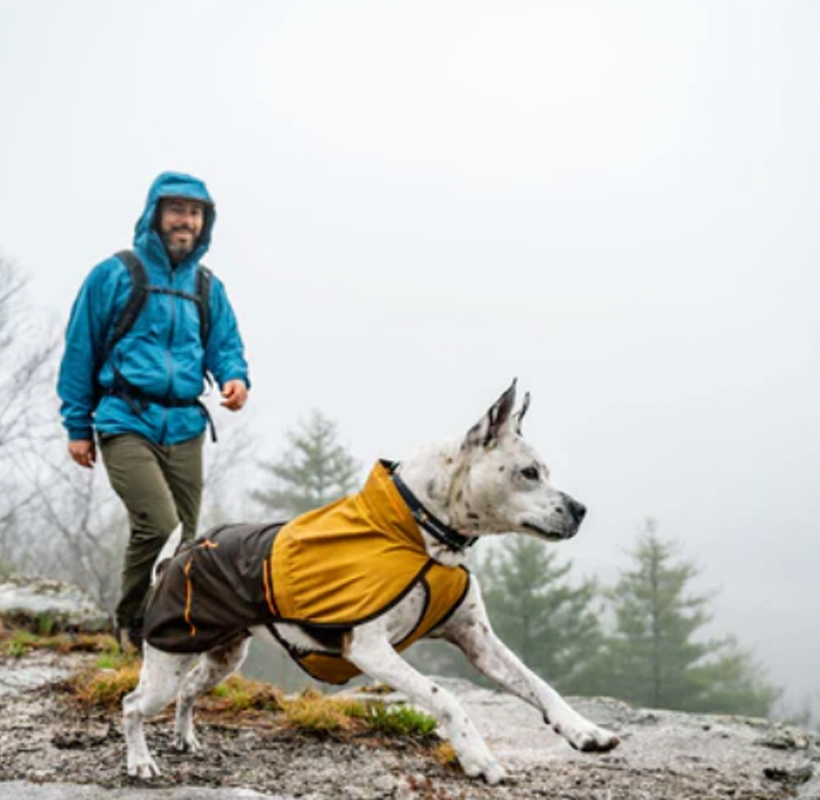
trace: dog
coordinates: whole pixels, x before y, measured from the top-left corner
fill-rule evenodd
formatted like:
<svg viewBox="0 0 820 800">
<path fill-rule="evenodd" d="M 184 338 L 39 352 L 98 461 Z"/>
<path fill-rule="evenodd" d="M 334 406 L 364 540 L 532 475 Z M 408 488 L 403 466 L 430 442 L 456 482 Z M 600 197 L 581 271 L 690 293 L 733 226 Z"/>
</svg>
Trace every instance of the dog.
<svg viewBox="0 0 820 800">
<path fill-rule="evenodd" d="M 555 690 L 526 667 L 493 633 L 476 579 L 463 568 L 467 547 L 479 537 L 517 531 L 551 542 L 573 538 L 585 516 L 585 506 L 550 484 L 548 468 L 521 435 L 521 423 L 529 405 L 529 393 L 515 411 L 515 380 L 464 437 L 424 448 L 399 464 L 379 463 L 361 493 L 300 517 L 284 526 L 226 526 L 196 541 L 161 567 L 157 585 L 167 582 L 166 599 L 148 603 L 142 670 L 137 688 L 123 699 L 123 724 L 127 747 L 127 772 L 144 780 L 160 774 L 144 738 L 143 719 L 159 712 L 176 697 L 175 748 L 198 751 L 192 712 L 195 699 L 240 667 L 252 636 L 284 645 L 309 673 L 337 683 L 361 672 L 400 691 L 436 717 L 466 774 L 496 785 L 505 778 L 505 771 L 455 697 L 408 664 L 398 652 L 423 635 L 455 643 L 482 674 L 539 710 L 550 727 L 577 750 L 604 752 L 618 746 L 619 737 L 582 717 Z M 370 542 L 367 554 L 359 556 L 348 542 L 335 543 L 330 532 L 351 528 L 354 540 Z M 216 573 L 229 575 L 208 601 L 206 588 Z M 397 585 L 375 600 L 384 575 L 397 576 Z M 321 551 L 332 553 L 330 566 L 321 566 Z M 252 552 L 263 551 L 257 572 Z M 385 530 L 392 525 L 402 531 L 395 535 Z M 214 568 L 208 566 L 217 555 L 222 559 Z"/>
</svg>

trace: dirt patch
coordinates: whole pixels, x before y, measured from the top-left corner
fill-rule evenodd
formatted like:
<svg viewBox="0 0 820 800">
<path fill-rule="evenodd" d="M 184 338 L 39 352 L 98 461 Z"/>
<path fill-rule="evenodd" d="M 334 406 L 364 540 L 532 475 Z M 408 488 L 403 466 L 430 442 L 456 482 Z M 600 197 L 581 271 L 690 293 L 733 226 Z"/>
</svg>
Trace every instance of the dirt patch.
<svg viewBox="0 0 820 800">
<path fill-rule="evenodd" d="M 793 797 L 812 772 L 815 742 L 792 737 L 761 722 L 640 711 L 613 701 L 584 701 L 583 712 L 619 731 L 624 743 L 610 755 L 587 755 L 572 752 L 517 701 L 475 688 L 458 693 L 512 775 L 506 784 L 494 788 L 466 778 L 458 768 L 436 761 L 437 741 L 363 735 L 320 735 L 282 729 L 273 713 L 251 712 L 231 717 L 210 712 L 197 712 L 198 737 L 205 748 L 201 754 L 178 754 L 171 745 L 172 719 L 170 710 L 146 726 L 149 743 L 164 774 L 150 785 L 155 788 L 200 787 L 241 787 L 272 795 L 315 798 L 455 800 L 459 798 L 560 798 L 564 800 L 639 800 L 725 798 L 752 800 Z M 145 785 L 125 775 L 125 746 L 116 711 L 82 713 L 55 684 L 3 696 L 0 717 L 0 781 L 26 780 L 38 783 L 94 784 L 110 790 Z M 18 669 L 66 666 L 66 658 L 46 653 L 33 653 L 15 661 Z M 68 665 L 73 670 L 93 660 L 93 656 L 73 654 Z"/>
</svg>

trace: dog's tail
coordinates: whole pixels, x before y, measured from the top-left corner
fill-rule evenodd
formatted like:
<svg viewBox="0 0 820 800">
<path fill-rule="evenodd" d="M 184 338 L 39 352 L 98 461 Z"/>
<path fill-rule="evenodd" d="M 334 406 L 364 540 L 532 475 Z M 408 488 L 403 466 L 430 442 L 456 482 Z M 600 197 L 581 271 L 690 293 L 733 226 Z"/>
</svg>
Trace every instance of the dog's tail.
<svg viewBox="0 0 820 800">
<path fill-rule="evenodd" d="M 180 522 L 169 536 L 153 565 L 151 577 L 151 584 L 153 585 L 164 570 L 167 563 L 173 556 L 176 552 L 181 541 L 183 526 Z"/>
</svg>

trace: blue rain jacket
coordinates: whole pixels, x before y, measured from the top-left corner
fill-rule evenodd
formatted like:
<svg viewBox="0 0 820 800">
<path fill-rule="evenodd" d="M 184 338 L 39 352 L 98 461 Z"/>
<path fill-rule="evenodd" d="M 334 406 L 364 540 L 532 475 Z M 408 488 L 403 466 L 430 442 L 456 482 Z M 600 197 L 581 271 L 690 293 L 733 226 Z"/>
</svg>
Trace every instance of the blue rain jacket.
<svg viewBox="0 0 820 800">
<path fill-rule="evenodd" d="M 170 407 L 150 402 L 139 407 L 122 397 L 104 394 L 95 409 L 95 367 L 98 357 L 132 290 L 128 270 L 118 258 L 110 257 L 95 267 L 85 280 L 71 310 L 57 388 L 62 404 L 63 423 L 71 440 L 92 439 L 94 429 L 101 434 L 137 433 L 158 444 L 175 444 L 201 435 L 207 422 L 203 409 L 197 406 Z M 196 302 L 176 295 L 148 292 L 145 305 L 131 329 L 116 345 L 99 372 L 99 383 L 105 389 L 114 383 L 113 361 L 124 378 L 148 395 L 186 401 L 199 397 L 203 391 L 205 370 L 210 371 L 221 388 L 228 380 L 240 379 L 250 386 L 243 345 L 235 317 L 221 281 L 214 275 L 210 297 L 211 329 L 205 350 L 201 343 L 199 313 Z M 149 285 L 172 288 L 195 296 L 197 265 L 209 248 L 215 217 L 213 202 L 203 181 L 180 173 L 163 173 L 152 184 L 144 210 L 136 226 L 133 248 L 147 270 Z M 154 223 L 160 198 L 173 196 L 200 200 L 206 204 L 203 229 L 195 249 L 187 259 L 173 267 Z"/>
</svg>

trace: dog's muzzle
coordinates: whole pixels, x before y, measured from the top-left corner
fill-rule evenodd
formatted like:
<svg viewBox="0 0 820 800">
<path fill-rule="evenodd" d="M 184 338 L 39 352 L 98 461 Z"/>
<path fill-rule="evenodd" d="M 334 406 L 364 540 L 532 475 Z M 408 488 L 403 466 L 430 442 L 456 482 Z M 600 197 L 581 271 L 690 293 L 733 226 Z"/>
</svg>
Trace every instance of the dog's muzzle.
<svg viewBox="0 0 820 800">
<path fill-rule="evenodd" d="M 576 535 L 586 514 L 586 507 L 562 491 L 560 495 L 562 503 L 554 511 L 553 521 L 558 522 L 555 526 L 545 527 L 533 522 L 524 522 L 523 527 L 549 541 L 560 541 L 572 538 Z"/>
</svg>

